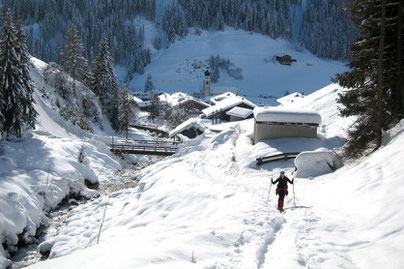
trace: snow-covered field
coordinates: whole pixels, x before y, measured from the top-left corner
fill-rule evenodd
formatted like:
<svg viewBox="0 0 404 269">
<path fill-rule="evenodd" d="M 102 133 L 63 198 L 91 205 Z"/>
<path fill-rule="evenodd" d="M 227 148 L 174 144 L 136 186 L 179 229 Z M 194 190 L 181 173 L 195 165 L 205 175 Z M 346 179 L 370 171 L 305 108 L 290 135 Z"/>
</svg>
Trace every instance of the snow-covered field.
<svg viewBox="0 0 404 269">
<path fill-rule="evenodd" d="M 209 57 L 219 55 L 231 61 L 237 67 L 242 68 L 243 80 L 236 80 L 229 76 L 224 70 L 220 70 L 220 79 L 217 83 L 213 83 L 211 87 L 238 87 L 241 95 L 254 96 L 284 96 L 285 92 L 302 92 L 306 95 L 331 83 L 329 79 L 337 73 L 345 72 L 347 68 L 344 63 L 320 59 L 304 50 L 298 49 L 290 42 L 283 40 L 274 40 L 267 36 L 255 33 L 250 33 L 243 30 L 237 30 L 227 27 L 224 31 L 212 32 L 202 31 L 202 35 L 195 35 L 194 29 L 190 29 L 190 33 L 184 38 L 158 51 L 153 51 L 152 63 L 146 67 L 143 75 L 135 74 L 129 85 L 133 88 L 143 90 L 147 75 L 151 73 L 155 88 L 171 93 L 180 91 L 191 94 L 196 91 L 200 91 Z M 297 60 L 290 66 L 281 65 L 274 60 L 274 56 L 282 56 L 287 53 Z M 149 23 L 145 22 L 147 28 L 146 36 L 154 37 L 156 30 Z M 119 72 L 122 82 L 125 75 L 124 72 Z"/>
<path fill-rule="evenodd" d="M 403 264 L 404 220 L 403 178 L 404 172 L 403 163 L 404 121 L 387 133 L 384 146 L 372 155 L 346 165 L 333 173 L 295 179 L 295 188 L 296 207 L 293 202 L 294 194 L 290 185 L 290 193 L 286 200 L 286 214 L 281 214 L 275 209 L 276 199 L 273 186 L 266 205 L 270 179 L 278 176 L 283 169 L 289 177 L 293 177 L 294 161 L 280 161 L 259 166 L 255 165 L 255 158 L 271 153 L 290 151 L 311 151 L 321 148 L 339 151 L 348 128 L 354 120 L 339 118 L 335 98 L 342 89 L 335 85 L 330 85 L 308 96 L 292 94 L 279 100 L 283 106 L 317 109 L 323 117 L 319 139 L 272 139 L 252 145 L 252 120 L 221 125 L 222 131 L 218 133 L 208 131 L 200 137 L 186 142 L 178 153 L 137 173 L 140 187 L 120 191 L 78 207 L 71 211 L 67 223 L 58 236 L 44 243 L 41 247 L 51 249 L 49 260 L 35 264 L 31 268 L 271 268 L 401 268 Z M 306 168 L 317 167 L 315 161 Z M 94 243 L 99 235 L 99 244 Z"/>
</svg>

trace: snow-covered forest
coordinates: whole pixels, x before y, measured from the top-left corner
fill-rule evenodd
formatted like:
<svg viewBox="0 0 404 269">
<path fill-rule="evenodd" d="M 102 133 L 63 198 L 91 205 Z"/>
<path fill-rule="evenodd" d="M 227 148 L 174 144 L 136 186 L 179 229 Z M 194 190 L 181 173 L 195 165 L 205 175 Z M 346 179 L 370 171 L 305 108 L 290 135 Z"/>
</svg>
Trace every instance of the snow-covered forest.
<svg viewBox="0 0 404 269">
<path fill-rule="evenodd" d="M 21 18 L 27 37 L 29 49 L 32 55 L 48 62 L 52 61 L 59 62 L 67 30 L 71 24 L 75 24 L 80 34 L 84 44 L 86 58 L 91 62 L 97 50 L 99 43 L 104 36 L 108 37 L 111 49 L 111 54 L 117 64 L 124 66 L 134 72 L 143 73 L 145 66 L 150 62 L 146 59 L 150 48 L 144 47 L 144 38 L 145 34 L 142 25 L 137 23 L 138 16 L 162 24 L 165 34 L 156 36 L 156 40 L 166 40 L 169 45 L 177 37 L 181 38 L 187 35 L 189 27 L 195 27 L 207 30 L 218 31 L 223 31 L 225 25 L 232 27 L 265 34 L 273 38 L 280 38 L 292 40 L 295 35 L 300 35 L 300 42 L 314 54 L 331 59 L 347 59 L 348 46 L 353 42 L 355 34 L 354 27 L 343 8 L 343 1 L 293 0 L 284 1 L 276 0 L 265 1 L 257 0 L 247 2 L 239 0 L 199 1 L 178 1 L 166 5 L 163 18 L 156 18 L 156 1 L 137 0 L 133 1 L 74 1 L 62 0 L 56 1 L 24 0 L 20 1 L 2 0 L 2 7 L 3 12 L 9 8 Z M 303 16 L 302 26 L 295 28 L 294 24 L 300 22 L 299 16 Z M 327 19 L 326 27 L 322 22 Z M 293 33 L 294 29 L 298 29 L 298 33 Z M 297 12 L 297 8 L 302 11 Z"/>
<path fill-rule="evenodd" d="M 13 1 L 3 0 L 1 9 L 5 11 L 10 8 L 16 15 L 20 17 L 24 25 L 28 43 L 28 47 L 31 54 L 47 62 L 54 61 L 60 63 L 59 57 L 65 42 L 66 33 L 71 24 L 75 24 L 83 41 L 86 58 L 91 62 L 97 51 L 98 45 L 103 37 L 107 37 L 111 46 L 111 53 L 116 63 L 132 68 L 136 72 L 141 72 L 147 63 L 146 56 L 149 52 L 144 46 L 144 30 L 141 26 L 137 27 L 134 23 L 136 16 L 143 16 L 152 21 L 155 16 L 155 1 L 142 0 L 130 1 L 75 1 L 61 0 L 53 1 L 31 0 Z"/>
</svg>

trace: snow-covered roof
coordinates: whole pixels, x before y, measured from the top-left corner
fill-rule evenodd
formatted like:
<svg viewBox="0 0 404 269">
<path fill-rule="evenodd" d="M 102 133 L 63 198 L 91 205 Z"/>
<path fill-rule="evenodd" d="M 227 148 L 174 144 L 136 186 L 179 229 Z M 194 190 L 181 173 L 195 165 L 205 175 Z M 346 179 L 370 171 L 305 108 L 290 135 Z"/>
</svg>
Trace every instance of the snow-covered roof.
<svg viewBox="0 0 404 269">
<path fill-rule="evenodd" d="M 273 107 L 258 107 L 254 109 L 254 117 L 256 121 L 263 122 L 261 121 L 272 122 L 297 123 L 315 124 L 320 125 L 322 120 L 321 115 L 316 111 L 311 109 L 295 108 Z"/>
<path fill-rule="evenodd" d="M 253 112 L 253 111 L 254 110 L 250 109 L 239 107 L 236 106 L 227 112 L 225 113 L 228 115 L 237 117 L 245 119 L 249 117 Z"/>
<path fill-rule="evenodd" d="M 171 106 L 174 106 L 179 104 L 188 100 L 194 99 L 194 98 L 187 94 L 181 92 L 177 92 L 177 93 L 170 94 L 164 93 L 160 95 L 159 96 L 160 101 L 165 103 Z"/>
<path fill-rule="evenodd" d="M 191 128 L 199 129 L 202 132 L 206 131 L 205 130 L 205 126 L 201 118 L 191 118 L 177 126 L 175 129 L 169 132 L 169 136 L 170 138 L 178 134 L 179 134 L 188 129 Z"/>
<path fill-rule="evenodd" d="M 202 109 L 203 114 L 207 117 L 211 116 L 220 111 L 224 111 L 236 106 L 243 104 L 247 105 L 253 108 L 257 107 L 256 106 L 255 104 L 248 100 L 243 97 L 237 96 L 233 96 L 228 98 L 227 98 L 220 102 L 219 102 L 213 106 L 207 108 L 203 110 Z"/>
<path fill-rule="evenodd" d="M 237 96 L 237 95 L 231 92 L 225 92 L 225 93 L 218 95 L 215 96 L 209 99 L 210 102 L 214 104 L 218 104 L 216 103 L 223 101 L 228 98 Z"/>
<path fill-rule="evenodd" d="M 204 102 L 200 101 L 189 95 L 185 93 L 179 92 L 171 94 L 165 93 L 164 93 L 160 95 L 159 96 L 160 101 L 167 104 L 171 106 L 175 106 L 186 102 L 189 101 L 193 101 L 207 107 L 211 106 L 210 105 Z"/>
<path fill-rule="evenodd" d="M 133 99 L 135 103 L 138 103 L 136 104 L 140 107 L 144 107 L 147 106 L 146 102 L 139 98 L 135 96 L 132 96 Z"/>
<path fill-rule="evenodd" d="M 191 98 L 193 99 L 190 99 L 180 103 L 180 104 L 185 103 L 189 101 L 192 101 L 206 107 L 210 107 L 211 105 L 207 103 L 197 99 Z"/>
</svg>

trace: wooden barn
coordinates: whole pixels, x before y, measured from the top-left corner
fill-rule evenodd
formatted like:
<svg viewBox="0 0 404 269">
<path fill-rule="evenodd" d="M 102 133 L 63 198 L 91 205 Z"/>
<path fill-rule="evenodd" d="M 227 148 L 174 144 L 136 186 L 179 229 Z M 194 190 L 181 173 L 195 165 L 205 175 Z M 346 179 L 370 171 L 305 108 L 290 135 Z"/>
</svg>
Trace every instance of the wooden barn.
<svg viewBox="0 0 404 269">
<path fill-rule="evenodd" d="M 187 100 L 182 102 L 177 105 L 179 107 L 181 107 L 187 110 L 196 110 L 201 111 L 209 107 L 210 107 L 210 105 L 204 102 L 198 101 L 194 99 L 189 99 Z"/>
<path fill-rule="evenodd" d="M 260 141 L 273 138 L 296 137 L 310 137 L 315 138 L 317 135 L 318 128 L 322 120 L 320 115 L 317 111 L 309 109 L 292 109 L 268 107 L 266 108 L 260 107 L 255 109 L 254 110 L 254 144 Z"/>
<path fill-rule="evenodd" d="M 293 63 L 291 62 L 296 62 L 296 59 L 293 59 L 291 55 L 286 55 L 288 54 L 281 56 L 276 56 L 276 59 L 280 64 L 285 65 L 290 65 Z"/>
</svg>

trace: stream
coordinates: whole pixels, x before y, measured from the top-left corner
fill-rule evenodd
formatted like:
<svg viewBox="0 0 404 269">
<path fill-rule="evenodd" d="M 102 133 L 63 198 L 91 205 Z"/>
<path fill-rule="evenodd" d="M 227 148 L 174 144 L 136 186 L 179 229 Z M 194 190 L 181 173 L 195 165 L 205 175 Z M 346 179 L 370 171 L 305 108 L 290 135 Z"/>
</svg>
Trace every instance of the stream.
<svg viewBox="0 0 404 269">
<path fill-rule="evenodd" d="M 38 246 L 43 242 L 58 235 L 60 230 L 63 228 L 69 216 L 69 212 L 74 208 L 90 200 L 78 200 L 66 198 L 61 203 L 56 209 L 51 212 L 46 214 L 48 218 L 48 225 L 40 227 L 37 232 L 36 240 L 37 241 L 31 244 L 19 247 L 16 253 L 14 253 L 11 259 L 13 263 L 7 269 L 17 269 L 25 267 L 47 259 L 47 257 L 42 255 L 38 250 Z M 119 181 L 100 181 L 95 189 L 102 195 L 98 199 L 103 199 L 103 197 L 111 193 L 124 189 L 133 188 L 137 186 L 137 181 L 134 177 L 134 172 L 138 171 L 148 166 L 161 160 L 161 157 L 152 157 L 149 162 L 136 163 L 136 165 L 123 165 L 124 169 L 116 173 L 123 180 Z"/>
</svg>

